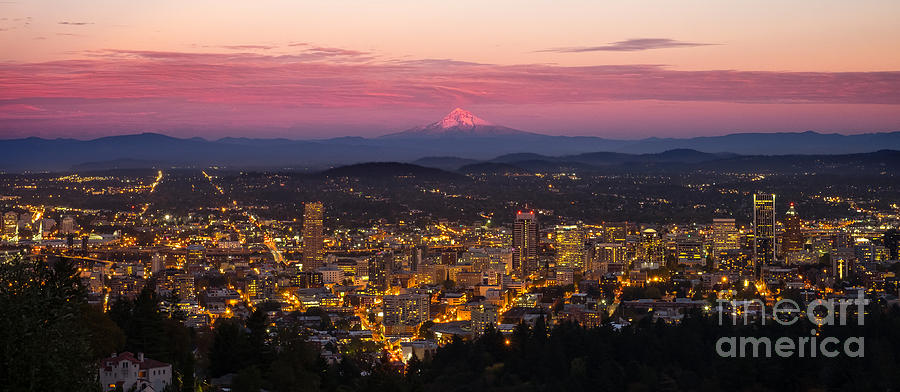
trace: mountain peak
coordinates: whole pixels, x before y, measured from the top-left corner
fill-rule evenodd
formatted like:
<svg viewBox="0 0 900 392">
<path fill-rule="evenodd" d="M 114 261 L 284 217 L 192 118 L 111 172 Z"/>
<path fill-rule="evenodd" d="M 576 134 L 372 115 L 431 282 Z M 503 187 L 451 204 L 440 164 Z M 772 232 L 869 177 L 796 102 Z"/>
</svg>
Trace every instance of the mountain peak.
<svg viewBox="0 0 900 392">
<path fill-rule="evenodd" d="M 480 125 L 491 125 L 490 123 L 476 116 L 472 113 L 461 108 L 456 108 L 439 121 L 428 126 L 428 128 L 434 128 L 447 129 L 451 128 L 470 129 Z"/>
<path fill-rule="evenodd" d="M 499 137 L 512 136 L 535 135 L 529 133 L 502 126 L 495 125 L 474 115 L 474 114 L 461 108 L 456 108 L 450 112 L 439 121 L 423 126 L 413 128 L 402 132 L 385 135 L 384 137 L 409 137 L 413 138 L 428 137 L 449 137 L 453 138 L 478 137 Z"/>
</svg>

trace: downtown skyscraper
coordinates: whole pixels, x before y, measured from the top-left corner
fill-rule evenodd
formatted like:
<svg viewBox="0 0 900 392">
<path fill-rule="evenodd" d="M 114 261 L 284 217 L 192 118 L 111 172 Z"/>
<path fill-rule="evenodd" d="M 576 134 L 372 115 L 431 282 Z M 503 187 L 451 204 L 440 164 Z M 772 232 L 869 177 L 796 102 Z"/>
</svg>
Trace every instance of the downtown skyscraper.
<svg viewBox="0 0 900 392">
<path fill-rule="evenodd" d="M 308 202 L 304 204 L 303 238 L 302 259 L 303 269 L 309 271 L 314 271 L 319 268 L 324 264 L 324 245 L 323 222 L 323 204 L 320 202 Z"/>
<path fill-rule="evenodd" d="M 586 251 L 585 246 L 585 236 L 584 231 L 580 225 L 567 225 L 556 227 L 554 239 L 554 243 L 556 250 L 556 266 L 559 268 L 571 268 L 579 270 L 583 269 Z"/>
<path fill-rule="evenodd" d="M 790 206 L 784 217 L 783 224 L 784 228 L 784 232 L 782 240 L 782 254 L 787 255 L 799 252 L 803 249 L 804 241 L 804 237 L 802 232 L 801 221 L 799 216 L 794 207 L 794 203 L 790 203 Z"/>
<path fill-rule="evenodd" d="M 756 274 L 760 273 L 762 266 L 771 265 L 775 260 L 775 194 L 754 194 L 753 199 L 753 218 L 754 240 L 753 252 L 754 260 L 754 267 Z"/>
<path fill-rule="evenodd" d="M 538 232 L 536 214 L 532 211 L 518 211 L 514 227 L 513 240 L 513 246 L 514 250 L 513 259 L 513 270 L 521 276 L 526 276 L 530 273 L 538 268 L 538 260 L 537 256 L 538 242 Z"/>
</svg>

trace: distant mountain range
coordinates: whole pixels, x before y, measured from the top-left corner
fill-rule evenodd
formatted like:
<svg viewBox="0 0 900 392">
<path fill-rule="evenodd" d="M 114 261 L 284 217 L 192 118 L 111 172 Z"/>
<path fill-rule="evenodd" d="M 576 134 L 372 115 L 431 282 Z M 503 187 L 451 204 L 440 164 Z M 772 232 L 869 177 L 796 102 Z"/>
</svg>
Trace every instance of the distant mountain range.
<svg viewBox="0 0 900 392">
<path fill-rule="evenodd" d="M 592 153 L 554 157 L 531 154 L 509 154 L 486 161 L 466 164 L 455 168 L 434 165 L 435 161 L 428 158 L 413 162 L 421 165 L 472 174 L 510 174 L 525 173 L 600 172 L 607 173 L 672 172 L 698 170 L 709 172 L 778 173 L 799 173 L 877 175 L 900 173 L 900 150 L 883 150 L 866 153 L 822 155 L 739 155 L 727 153 L 706 153 L 694 150 L 679 149 L 652 154 Z"/>
<path fill-rule="evenodd" d="M 652 138 L 637 140 L 618 140 L 595 137 L 551 136 L 521 131 L 489 123 L 462 109 L 455 109 L 441 120 L 431 124 L 376 138 L 346 137 L 318 140 L 231 138 L 208 140 L 200 138 L 178 138 L 152 133 L 105 137 L 91 140 L 30 138 L 0 140 L 0 171 L 54 171 L 161 166 L 204 166 L 214 165 L 239 168 L 295 168 L 318 169 L 363 162 L 380 161 L 416 162 L 421 165 L 446 169 L 455 169 L 471 164 L 516 162 L 515 167 L 522 169 L 526 162 L 597 166 L 621 164 L 637 160 L 644 164 L 672 162 L 699 163 L 712 156 L 717 159 L 737 155 L 844 154 L 872 152 L 885 149 L 900 150 L 900 132 L 847 135 L 810 132 L 794 133 L 744 133 L 721 136 L 689 138 Z"/>
</svg>

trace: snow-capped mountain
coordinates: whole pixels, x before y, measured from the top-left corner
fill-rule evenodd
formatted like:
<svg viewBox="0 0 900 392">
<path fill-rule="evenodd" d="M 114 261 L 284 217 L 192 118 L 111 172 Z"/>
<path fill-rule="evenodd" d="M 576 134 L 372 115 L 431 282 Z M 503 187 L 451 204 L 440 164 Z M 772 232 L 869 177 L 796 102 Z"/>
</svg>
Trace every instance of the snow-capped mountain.
<svg viewBox="0 0 900 392">
<path fill-rule="evenodd" d="M 493 124 L 476 116 L 472 113 L 460 108 L 456 108 L 439 121 L 423 126 L 413 128 L 402 132 L 385 135 L 382 137 L 401 138 L 434 137 L 490 137 L 524 135 L 537 135 L 531 133 Z"/>
</svg>

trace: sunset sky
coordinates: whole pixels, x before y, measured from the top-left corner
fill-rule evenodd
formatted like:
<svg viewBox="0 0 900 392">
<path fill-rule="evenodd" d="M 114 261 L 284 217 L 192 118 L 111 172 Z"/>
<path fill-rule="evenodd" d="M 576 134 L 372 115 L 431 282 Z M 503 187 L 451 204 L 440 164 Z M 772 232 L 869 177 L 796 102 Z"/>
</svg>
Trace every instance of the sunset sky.
<svg viewBox="0 0 900 392">
<path fill-rule="evenodd" d="M 0 139 L 32 136 L 85 138 L 152 131 L 181 137 L 198 136 L 212 139 L 226 136 L 316 138 L 352 135 L 375 136 L 435 121 L 454 107 L 462 107 L 491 122 L 533 132 L 622 138 L 702 136 L 742 132 L 807 131 L 850 133 L 900 131 L 900 0 L 741 1 L 493 1 L 348 1 L 14 0 L 0 2 Z"/>
</svg>

